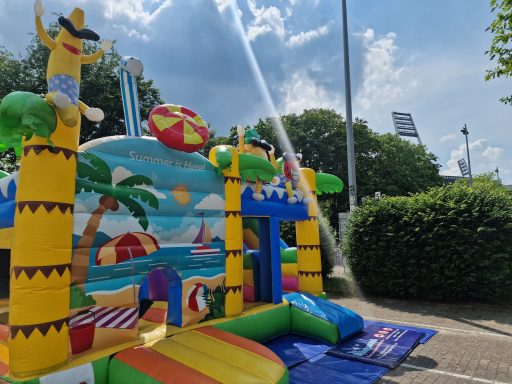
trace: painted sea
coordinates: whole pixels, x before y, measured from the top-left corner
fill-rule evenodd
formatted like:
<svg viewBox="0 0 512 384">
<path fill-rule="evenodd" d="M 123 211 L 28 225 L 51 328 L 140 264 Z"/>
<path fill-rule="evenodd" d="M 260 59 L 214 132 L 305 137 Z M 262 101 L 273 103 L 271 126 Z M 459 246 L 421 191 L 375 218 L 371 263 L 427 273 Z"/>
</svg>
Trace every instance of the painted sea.
<svg viewBox="0 0 512 384">
<path fill-rule="evenodd" d="M 94 265 L 95 256 L 98 250 L 98 247 L 91 248 L 90 259 L 91 257 L 91 265 L 88 276 L 87 291 L 116 290 L 130 284 L 134 284 L 139 285 L 147 274 L 153 269 L 169 267 L 176 270 L 183 280 L 196 276 L 212 277 L 225 272 L 225 254 L 224 241 L 208 243 L 208 246 L 213 249 L 220 249 L 217 253 L 197 255 L 190 253 L 198 248 L 198 244 L 187 243 L 181 244 L 164 244 L 160 245 L 160 249 L 146 256 L 138 257 L 117 264 L 102 266 Z"/>
</svg>

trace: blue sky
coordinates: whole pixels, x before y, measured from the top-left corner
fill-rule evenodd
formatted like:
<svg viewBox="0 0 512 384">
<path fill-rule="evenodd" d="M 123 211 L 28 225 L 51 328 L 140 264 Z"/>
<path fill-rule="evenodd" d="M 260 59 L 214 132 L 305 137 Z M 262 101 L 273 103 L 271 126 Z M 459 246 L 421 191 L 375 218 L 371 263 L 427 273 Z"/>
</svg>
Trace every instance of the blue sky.
<svg viewBox="0 0 512 384">
<path fill-rule="evenodd" d="M 484 82 L 485 69 L 490 67 L 486 52 L 492 37 L 485 29 L 492 19 L 488 0 L 348 0 L 353 107 L 354 115 L 368 120 L 370 128 L 380 133 L 393 132 L 391 111 L 411 112 L 424 143 L 439 159 L 444 174 L 459 175 L 456 160 L 465 155 L 464 136 L 459 132 L 464 123 L 468 125 L 473 173 L 493 171 L 498 164 L 504 184 L 512 184 L 512 138 L 511 134 L 512 107 L 501 104 L 498 99 L 512 91 L 510 78 Z M 146 77 L 154 80 L 166 102 L 188 106 L 200 114 L 222 135 L 235 124 L 251 124 L 270 113 L 258 91 L 236 28 L 227 7 L 228 0 L 86 0 L 42 0 L 46 11 L 43 20 L 46 25 L 57 18 L 54 13 L 69 14 L 74 4 L 86 10 L 87 24 L 104 38 L 115 39 L 120 54 L 138 56 L 144 63 Z M 305 108 L 323 107 L 335 109 L 345 115 L 345 107 L 341 29 L 341 0 L 237 0 L 238 11 L 279 113 L 301 112 Z M 34 31 L 32 1 L 26 0 L 10 1 L 0 0 L 0 44 L 13 52 L 22 51 L 30 39 L 28 33 Z"/>
</svg>

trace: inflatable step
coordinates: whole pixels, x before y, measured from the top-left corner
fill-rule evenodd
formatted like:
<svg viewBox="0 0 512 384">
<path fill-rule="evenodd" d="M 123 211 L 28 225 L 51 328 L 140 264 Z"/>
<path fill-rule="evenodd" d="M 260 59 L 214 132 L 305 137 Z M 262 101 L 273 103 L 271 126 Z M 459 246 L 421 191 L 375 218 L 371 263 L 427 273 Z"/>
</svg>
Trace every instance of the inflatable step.
<svg viewBox="0 0 512 384">
<path fill-rule="evenodd" d="M 266 347 L 251 340 L 211 327 L 206 327 L 181 333 L 169 338 L 158 341 L 149 346 L 134 347 L 120 352 L 111 360 L 109 372 L 109 384 L 162 383 L 196 383 L 200 384 L 221 383 L 288 383 L 288 371 L 284 364 L 276 354 Z"/>
</svg>

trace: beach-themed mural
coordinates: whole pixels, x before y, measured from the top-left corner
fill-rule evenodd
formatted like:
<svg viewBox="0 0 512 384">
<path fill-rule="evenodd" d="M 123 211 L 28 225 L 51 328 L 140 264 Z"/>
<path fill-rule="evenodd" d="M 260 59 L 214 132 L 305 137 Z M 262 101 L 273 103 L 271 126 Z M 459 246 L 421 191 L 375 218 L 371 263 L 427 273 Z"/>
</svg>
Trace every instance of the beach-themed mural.
<svg viewBox="0 0 512 384">
<path fill-rule="evenodd" d="M 166 147 L 153 138 L 120 136 L 96 140 L 86 144 L 78 155 L 75 209 L 74 214 L 72 270 L 71 327 L 96 322 L 95 346 L 108 341 L 101 340 L 101 328 L 113 329 L 123 338 L 129 339 L 136 336 L 139 301 L 147 303 L 166 302 L 168 323 L 183 326 L 209 318 L 223 316 L 223 304 L 225 269 L 225 220 L 224 179 L 216 173 L 212 164 L 200 154 L 180 152 Z"/>
</svg>

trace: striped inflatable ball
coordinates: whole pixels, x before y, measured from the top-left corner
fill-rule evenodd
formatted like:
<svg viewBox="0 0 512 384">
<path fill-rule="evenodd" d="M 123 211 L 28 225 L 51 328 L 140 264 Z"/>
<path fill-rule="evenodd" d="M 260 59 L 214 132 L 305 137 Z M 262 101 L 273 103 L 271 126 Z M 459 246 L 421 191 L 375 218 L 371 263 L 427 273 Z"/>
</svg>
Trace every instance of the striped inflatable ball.
<svg viewBox="0 0 512 384">
<path fill-rule="evenodd" d="M 185 107 L 171 104 L 164 104 L 156 107 L 151 111 L 148 122 L 150 130 L 157 139 L 165 145 L 173 149 L 191 153 L 203 148 L 206 144 L 209 138 L 209 131 L 206 122 L 195 112 Z"/>
</svg>

